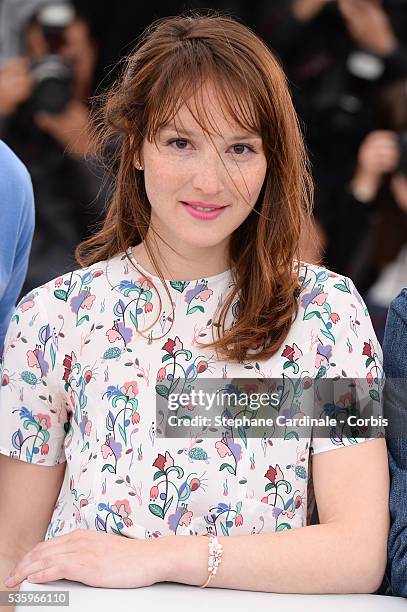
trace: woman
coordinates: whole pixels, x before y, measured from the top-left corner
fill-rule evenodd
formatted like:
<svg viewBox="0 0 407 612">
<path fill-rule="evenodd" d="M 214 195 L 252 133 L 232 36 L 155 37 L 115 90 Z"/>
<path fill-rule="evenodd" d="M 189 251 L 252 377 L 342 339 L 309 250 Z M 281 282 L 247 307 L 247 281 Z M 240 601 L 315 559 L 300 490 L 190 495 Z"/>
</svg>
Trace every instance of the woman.
<svg viewBox="0 0 407 612">
<path fill-rule="evenodd" d="M 38 582 L 66 578 L 104 587 L 136 587 L 167 580 L 197 585 L 250 590 L 289 592 L 371 592 L 378 588 L 385 567 L 388 520 L 388 474 L 385 441 L 335 437 L 244 438 L 244 434 L 230 437 L 220 430 L 213 439 L 159 438 L 161 421 L 156 422 L 154 390 L 162 398 L 190 382 L 247 376 L 258 379 L 287 376 L 292 370 L 302 390 L 313 383 L 312 378 L 359 377 L 380 388 L 381 354 L 367 312 L 351 281 L 316 266 L 298 265 L 300 236 L 309 219 L 310 185 L 303 143 L 283 72 L 266 46 L 247 28 L 230 18 L 190 16 L 162 20 L 149 29 L 128 62 L 123 78 L 108 95 L 99 118 L 99 148 L 117 139 L 119 146 L 116 186 L 103 229 L 77 249 L 82 268 L 37 289 L 20 302 L 8 332 L 3 371 L 0 444 L 2 452 L 3 499 L 19 508 L 21 491 L 36 478 L 40 479 L 32 502 L 43 517 L 43 531 L 37 526 L 37 542 L 48 528 L 45 541 L 25 550 L 6 585 L 13 587 L 29 575 Z M 311 468 L 321 524 L 306 526 L 307 490 Z M 62 479 L 65 456 L 68 467 L 50 524 L 46 521 Z M 45 479 L 55 469 L 52 492 L 44 495 Z M 18 477 L 14 464 L 32 464 Z M 284 414 L 296 414 L 294 399 Z M 208 568 L 207 533 L 211 547 Z"/>
</svg>

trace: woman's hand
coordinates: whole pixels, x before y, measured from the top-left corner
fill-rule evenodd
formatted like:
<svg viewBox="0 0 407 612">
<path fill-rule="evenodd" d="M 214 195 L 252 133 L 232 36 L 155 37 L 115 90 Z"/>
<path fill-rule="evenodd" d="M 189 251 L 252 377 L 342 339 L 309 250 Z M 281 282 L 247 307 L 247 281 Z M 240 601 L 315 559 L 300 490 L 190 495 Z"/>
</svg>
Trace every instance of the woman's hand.
<svg viewBox="0 0 407 612">
<path fill-rule="evenodd" d="M 376 196 L 384 174 L 394 172 L 399 162 L 399 158 L 400 154 L 396 134 L 390 131 L 374 131 L 369 134 L 362 143 L 359 149 L 358 158 L 357 169 L 351 184 L 352 191 L 357 198 L 367 201 L 373 200 Z"/>
<path fill-rule="evenodd" d="M 157 544 L 159 540 L 147 540 L 135 539 L 89 530 L 79 530 L 39 543 L 21 559 L 5 583 L 6 587 L 14 587 L 27 578 L 29 582 L 42 583 L 63 579 L 80 582 L 90 586 L 108 588 L 134 588 L 148 586 L 163 580 L 161 570 L 162 560 L 161 549 Z"/>
</svg>

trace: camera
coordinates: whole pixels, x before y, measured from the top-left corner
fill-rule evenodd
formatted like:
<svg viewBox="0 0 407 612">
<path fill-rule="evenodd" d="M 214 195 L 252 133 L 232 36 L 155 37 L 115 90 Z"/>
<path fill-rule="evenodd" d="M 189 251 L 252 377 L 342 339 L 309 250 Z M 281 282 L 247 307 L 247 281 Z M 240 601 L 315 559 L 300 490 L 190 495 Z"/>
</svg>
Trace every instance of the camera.
<svg viewBox="0 0 407 612">
<path fill-rule="evenodd" d="M 60 52 L 65 42 L 65 30 L 75 19 L 75 10 L 70 3 L 57 1 L 42 7 L 36 14 L 34 18 L 41 28 L 49 50 L 48 54 L 39 60 L 32 63 L 30 72 L 34 83 L 34 90 L 30 102 L 34 112 L 44 112 L 57 114 L 63 110 L 71 98 L 73 75 L 71 66 L 61 59 Z"/>
<path fill-rule="evenodd" d="M 399 148 L 399 164 L 397 170 L 397 172 L 407 177 L 407 130 L 398 133 L 397 136 Z"/>
</svg>

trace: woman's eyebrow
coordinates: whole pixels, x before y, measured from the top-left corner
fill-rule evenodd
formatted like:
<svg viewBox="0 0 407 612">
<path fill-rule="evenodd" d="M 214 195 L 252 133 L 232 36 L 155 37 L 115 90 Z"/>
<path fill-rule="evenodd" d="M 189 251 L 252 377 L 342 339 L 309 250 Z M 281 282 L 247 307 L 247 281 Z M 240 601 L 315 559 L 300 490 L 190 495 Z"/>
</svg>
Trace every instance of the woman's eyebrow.
<svg viewBox="0 0 407 612">
<path fill-rule="evenodd" d="M 227 137 L 225 137 L 225 140 L 243 140 L 247 139 L 256 140 L 261 140 L 260 134 L 253 132 L 242 132 L 244 133 L 231 134 Z M 173 125 L 168 125 L 161 128 L 160 132 L 171 131 L 175 131 L 177 134 L 181 134 L 192 137 L 199 135 L 195 131 L 182 128 L 178 128 Z"/>
</svg>

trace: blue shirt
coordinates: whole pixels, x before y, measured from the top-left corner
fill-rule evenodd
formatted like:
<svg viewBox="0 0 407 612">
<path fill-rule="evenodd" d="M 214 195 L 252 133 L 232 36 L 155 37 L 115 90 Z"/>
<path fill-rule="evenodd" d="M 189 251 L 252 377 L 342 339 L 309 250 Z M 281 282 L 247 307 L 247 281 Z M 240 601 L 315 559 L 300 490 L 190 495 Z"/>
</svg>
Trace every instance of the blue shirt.
<svg viewBox="0 0 407 612">
<path fill-rule="evenodd" d="M 391 303 L 387 321 L 383 347 L 387 391 L 385 405 L 385 417 L 389 419 L 387 442 L 391 479 L 390 502 L 391 525 L 388 542 L 388 570 L 387 574 L 391 585 L 391 591 L 393 595 L 407 597 L 407 445 L 407 293 L 407 289 L 403 289 L 396 299 Z"/>
<path fill-rule="evenodd" d="M 27 170 L 23 164 L 4 142 L 0 141 L 0 246 L 0 356 L 2 352 L 7 328 L 26 275 L 30 250 L 34 229 L 34 201 L 32 183 Z"/>
</svg>

